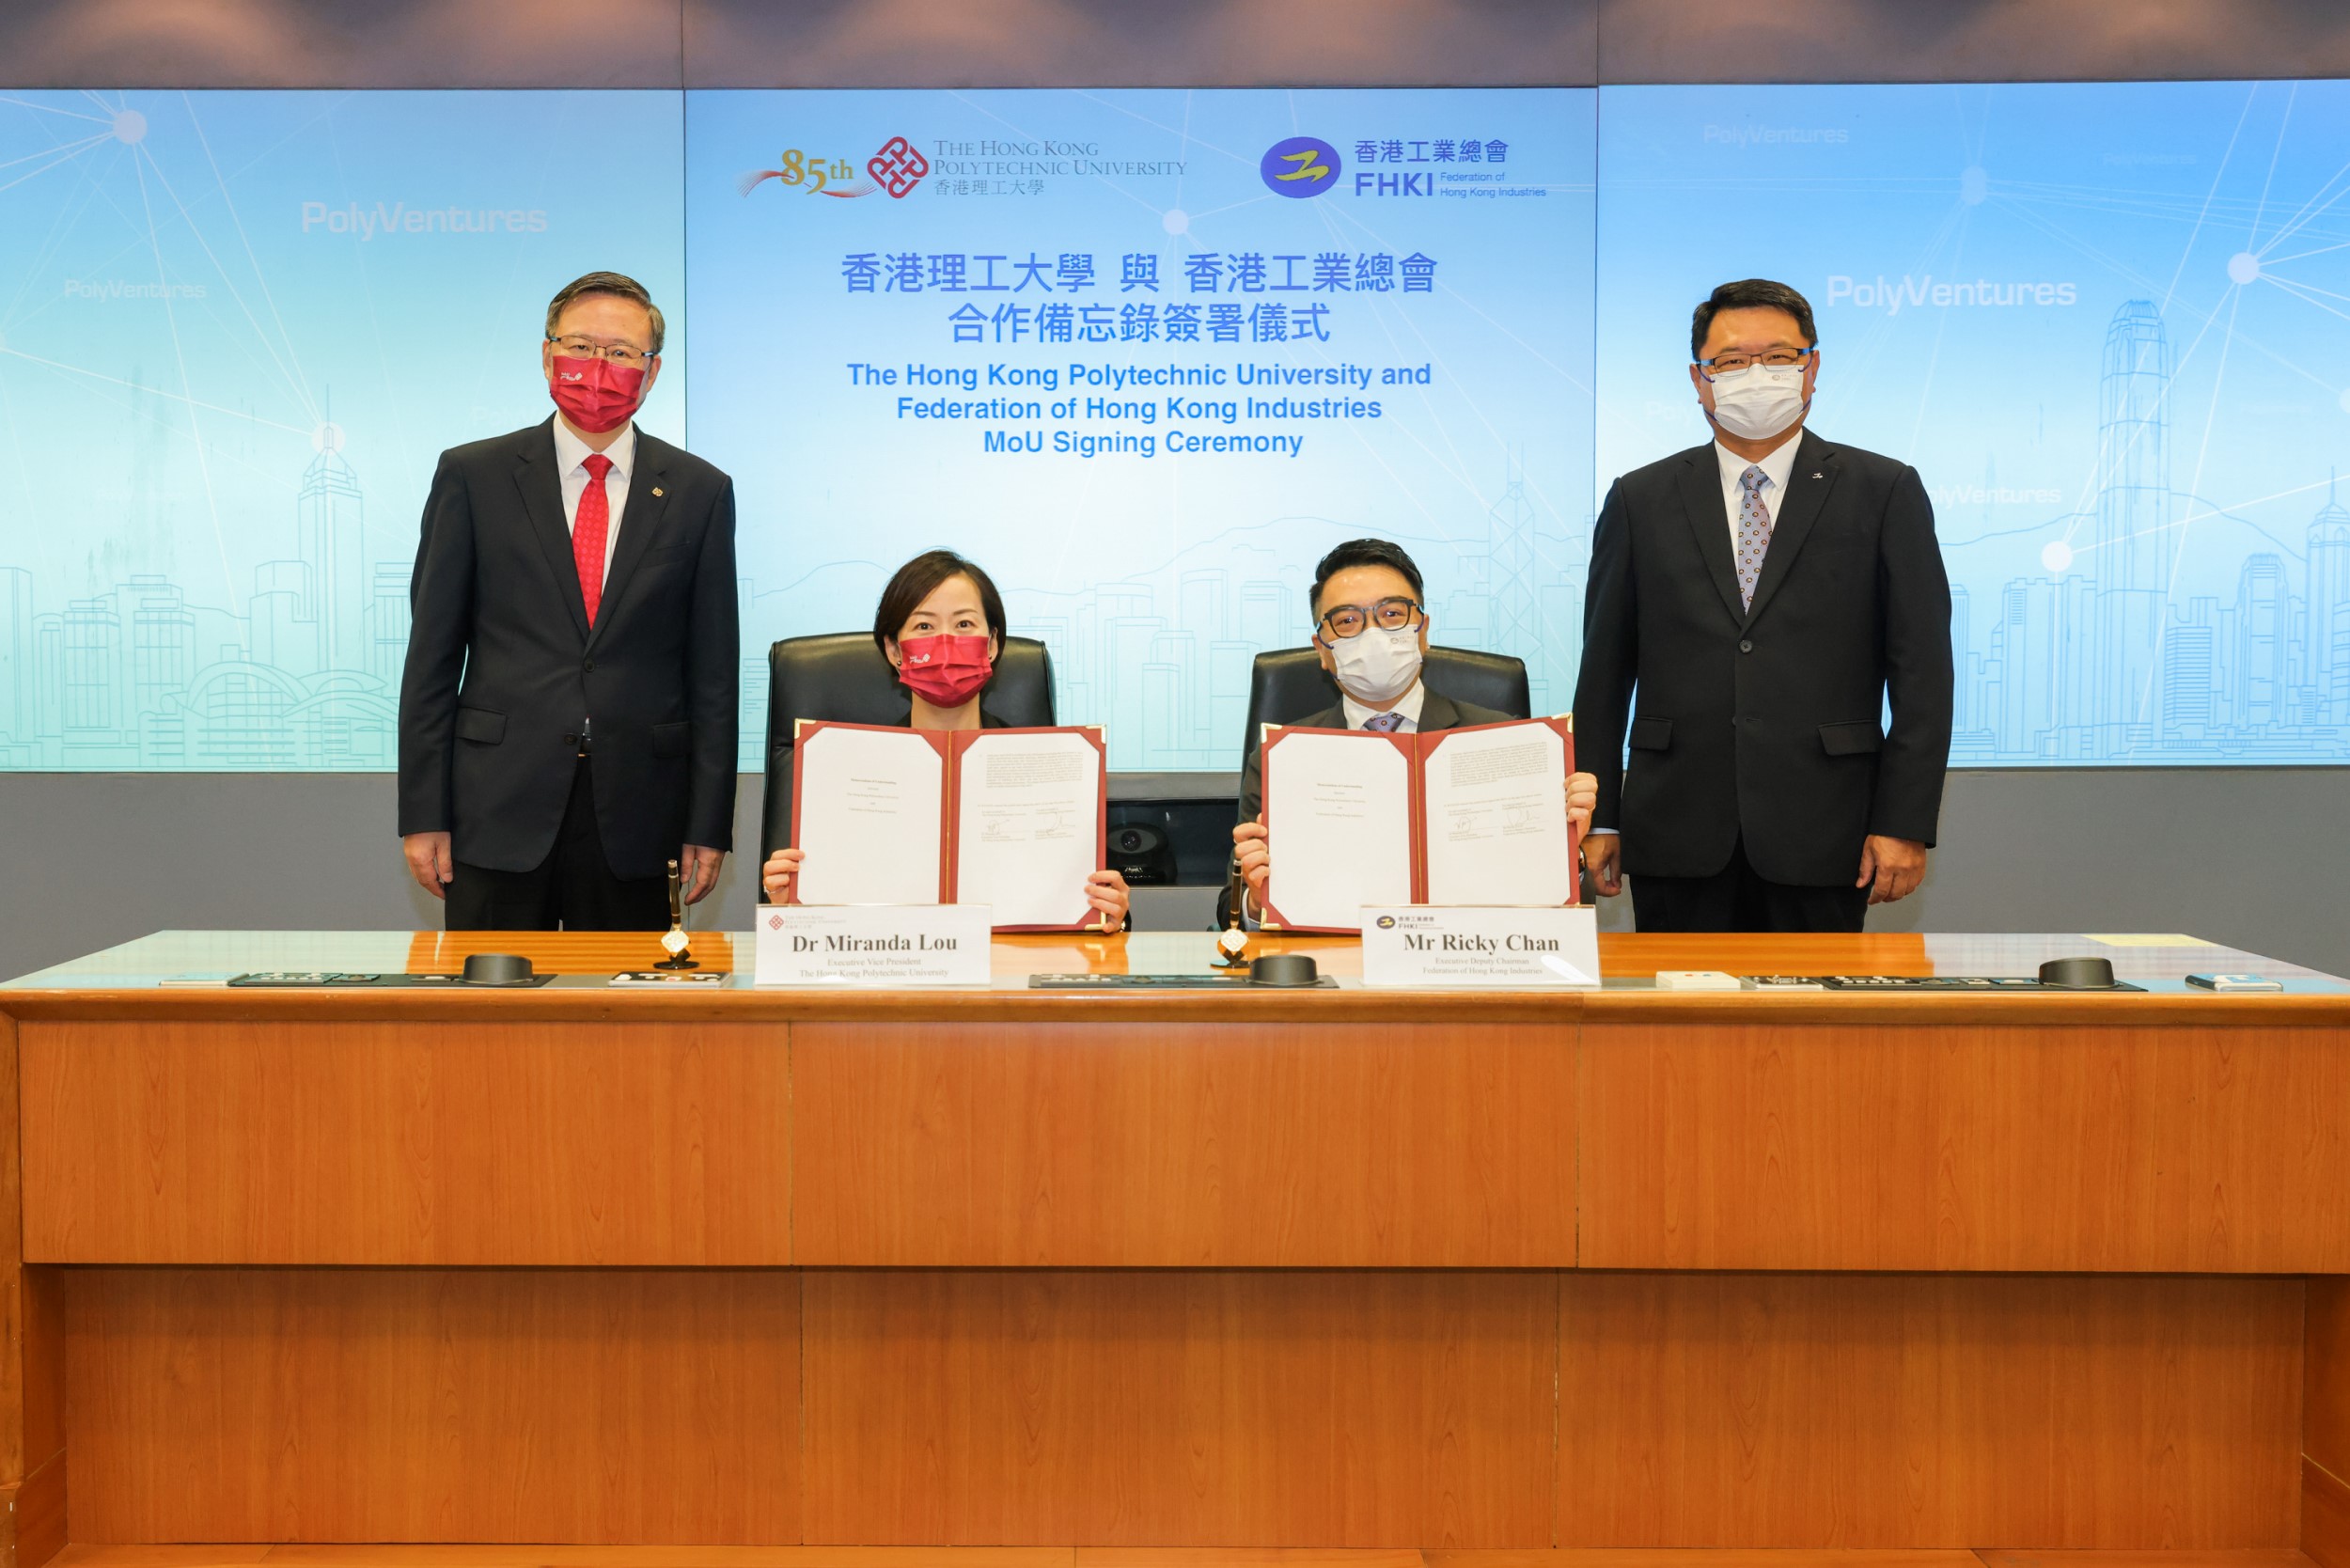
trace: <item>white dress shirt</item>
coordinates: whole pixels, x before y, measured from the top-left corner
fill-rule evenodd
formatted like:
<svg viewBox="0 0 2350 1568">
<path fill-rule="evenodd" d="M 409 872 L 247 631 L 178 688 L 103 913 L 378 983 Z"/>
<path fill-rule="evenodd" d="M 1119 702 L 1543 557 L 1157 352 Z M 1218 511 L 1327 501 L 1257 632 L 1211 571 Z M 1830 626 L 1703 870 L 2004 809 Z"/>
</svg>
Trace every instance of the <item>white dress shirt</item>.
<svg viewBox="0 0 2350 1568">
<path fill-rule="evenodd" d="M 1389 709 L 1402 719 L 1391 733 L 1412 733 L 1418 731 L 1426 693 L 1424 682 L 1416 680 L 1409 691 Z M 1359 703 L 1341 690 L 1341 703 L 1346 729 L 1361 730 L 1377 712 Z"/>
<path fill-rule="evenodd" d="M 1754 463 L 1734 453 L 1716 441 L 1714 446 L 1719 466 L 1733 557 L 1737 550 L 1744 490 L 1742 478 L 1748 466 L 1760 464 L 1765 477 L 1758 492 L 1774 527 L 1783 502 L 1802 433 L 1800 425 L 1780 445 Z"/>
<path fill-rule="evenodd" d="M 608 518 L 603 562 L 603 582 L 607 584 L 619 533 L 634 464 L 638 434 L 632 420 L 603 453 L 613 464 L 603 481 Z M 552 422 L 567 529 L 575 533 L 580 502 L 591 478 L 585 461 L 594 453 L 559 416 Z"/>
</svg>

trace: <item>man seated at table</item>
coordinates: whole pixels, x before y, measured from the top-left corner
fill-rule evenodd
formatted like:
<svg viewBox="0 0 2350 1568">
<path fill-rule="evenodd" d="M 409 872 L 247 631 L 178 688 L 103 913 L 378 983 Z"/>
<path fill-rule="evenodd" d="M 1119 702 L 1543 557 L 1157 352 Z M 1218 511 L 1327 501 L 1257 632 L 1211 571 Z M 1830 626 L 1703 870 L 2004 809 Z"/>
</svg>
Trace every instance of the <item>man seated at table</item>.
<svg viewBox="0 0 2350 1568">
<path fill-rule="evenodd" d="M 1317 565 L 1309 604 L 1314 619 L 1311 645 L 1341 692 L 1340 704 L 1291 722 L 1298 727 L 1409 733 L 1508 722 L 1513 715 L 1448 698 L 1420 679 L 1430 635 L 1421 573 L 1407 553 L 1390 541 L 1367 538 L 1340 543 Z M 1270 872 L 1270 845 L 1262 812 L 1261 739 L 1252 744 L 1243 771 L 1239 822 L 1233 831 L 1236 866 L 1247 887 L 1245 918 L 1259 918 Z M 1569 818 L 1578 834 L 1587 826 L 1598 792 L 1595 776 L 1577 772 L 1568 783 Z"/>
</svg>

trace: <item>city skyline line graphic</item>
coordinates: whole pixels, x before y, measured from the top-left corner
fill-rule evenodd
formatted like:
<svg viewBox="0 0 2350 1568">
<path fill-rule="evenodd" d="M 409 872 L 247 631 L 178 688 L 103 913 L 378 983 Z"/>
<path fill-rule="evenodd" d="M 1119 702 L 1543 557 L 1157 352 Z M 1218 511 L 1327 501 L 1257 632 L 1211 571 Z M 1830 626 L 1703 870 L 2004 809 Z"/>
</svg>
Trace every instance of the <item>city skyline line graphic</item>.
<svg viewBox="0 0 2350 1568">
<path fill-rule="evenodd" d="M 576 230 L 581 208 L 548 202 L 564 129 L 584 113 L 618 114 L 629 132 L 612 177 L 619 185 L 653 186 L 663 123 L 655 95 L 0 91 L 0 770 L 384 770 L 393 766 L 410 564 L 434 451 L 529 419 L 545 405 L 531 347 L 540 273 L 610 263 L 610 243 Z M 375 263 L 331 217 L 368 189 L 423 182 L 442 202 L 396 201 L 422 250 Z M 628 240 L 620 262 L 674 298 L 682 266 Z M 394 503 L 372 518 L 352 456 L 364 453 Z M 410 348 L 418 322 L 439 320 L 447 344 L 422 357 Z M 508 225 L 492 261 L 463 247 Z M 680 139 L 670 95 L 669 171 Z M 667 224 L 682 250 L 682 202 Z"/>
<path fill-rule="evenodd" d="M 1955 766 L 2341 763 L 2349 708 L 2338 691 L 2339 518 L 2326 492 L 2345 447 L 2350 168 L 2342 163 L 2350 98 L 2342 84 L 2289 82 L 1603 88 L 1601 181 L 1607 233 L 1670 232 L 1692 214 L 1746 203 L 1775 214 L 1709 259 L 1699 246 L 1602 245 L 1600 471 L 1627 469 L 1654 451 L 1683 405 L 1677 314 L 1728 271 L 1793 281 L 1812 299 L 1825 367 L 1810 424 L 1827 437 L 1899 457 L 1921 470 L 1953 588 Z"/>
<path fill-rule="evenodd" d="M 411 553 L 434 451 L 544 417 L 544 391 L 511 323 L 535 321 L 541 280 L 610 258 L 543 183 L 554 159 L 533 119 L 566 95 L 199 94 L 0 93 L 0 770 L 383 770 L 393 766 Z M 1828 433 L 1917 454 L 1953 576 L 1954 766 L 2350 762 L 2350 512 L 2339 493 L 2340 440 L 2311 438 L 2285 384 L 2350 400 L 2318 372 L 2347 348 L 2350 165 L 2307 172 L 2303 127 L 2349 100 L 2337 84 L 2249 85 L 2204 118 L 2217 170 L 2156 190 L 2086 183 L 2055 167 L 1984 176 L 1989 114 L 1963 138 L 1964 179 L 1777 177 L 1781 189 L 1950 204 L 1887 266 L 1959 278 L 1995 215 L 2013 216 L 2057 255 L 2088 256 L 2115 287 L 2083 291 L 2102 334 L 2065 330 L 2032 348 L 2012 402 L 2035 406 L 2044 440 L 2011 459 L 1991 404 L 1973 469 L 1929 414 L 1938 384 L 1979 401 L 1980 362 L 2013 350 L 1938 313 L 1836 315 Z M 1373 354 L 1430 362 L 1459 392 L 1379 432 L 1334 428 L 1383 510 L 1286 494 L 1198 533 L 1145 533 L 1107 572 L 1073 559 L 1025 570 L 974 550 L 1003 582 L 1012 630 L 1051 645 L 1063 722 L 1107 722 L 1115 768 L 1233 768 L 1254 654 L 1306 643 L 1311 566 L 1339 540 L 1374 531 L 1405 544 L 1425 571 L 1435 641 L 1526 657 L 1538 712 L 1564 711 L 1574 684 L 1593 503 L 1574 494 L 1593 443 L 1658 454 L 1699 438 L 1685 402 L 1643 419 L 1622 364 L 1520 336 L 1515 348 L 1588 399 L 1553 438 L 1526 438 L 1454 341 L 1408 310 L 1364 309 L 1362 346 L 1308 345 L 1300 365 Z M 862 626 L 898 552 L 817 525 L 744 567 L 741 765 L 761 765 L 769 639 Z M 546 212 L 550 237 L 427 232 L 406 240 L 306 233 L 293 198 L 335 204 L 414 186 L 442 212 Z M 626 266 L 682 305 L 695 227 L 677 192 Z M 684 112 L 680 94 L 622 95 L 653 149 L 622 185 L 673 188 Z M 1375 212 L 1293 203 L 1339 246 L 1409 249 Z M 689 322 L 679 308 L 655 430 L 683 431 Z M 1102 497 L 1078 489 L 1051 525 L 1065 556 Z M 515 149 L 468 185 L 431 183 L 491 143 Z M 2307 310 L 2307 329 L 2250 325 L 2264 300 Z M 1499 305 L 1455 290 L 1451 303 L 1512 338 Z M 1217 197 L 1172 249 L 1214 248 Z M 2175 255 L 2135 243 L 2133 222 L 2186 237 Z M 1918 401 L 1885 397 L 1888 371 L 1907 368 Z M 1628 309 L 1602 278 L 1586 302 L 1595 313 Z"/>
<path fill-rule="evenodd" d="M 2331 494 L 2309 525 L 2303 592 L 2294 592 L 2286 551 L 2251 553 L 2242 563 L 2232 602 L 2209 592 L 2175 604 L 2163 536 L 2187 525 L 2170 514 L 2182 497 L 2169 483 L 2169 395 L 2175 369 L 2162 321 L 2150 300 L 2125 300 L 2108 324 L 2100 373 L 2099 482 L 2090 510 L 2094 542 L 2076 550 L 2061 538 L 2042 552 L 2048 575 L 2011 577 L 1990 609 L 1990 634 L 1978 647 L 1970 592 L 1953 585 L 1953 651 L 1957 683 L 1952 761 L 2116 761 L 2140 758 L 2350 757 L 2350 514 Z"/>
<path fill-rule="evenodd" d="M 1992 608 L 1990 638 L 1977 652 L 1966 590 L 1954 588 L 1953 641 L 1958 685 L 1952 761 L 2331 760 L 2350 755 L 2350 588 L 2344 582 L 2350 518 L 2338 504 L 2329 465 L 2326 501 L 2307 525 L 2303 551 L 2241 514 L 2245 509 L 2317 488 L 2313 480 L 2231 509 L 2212 505 L 2201 496 L 2232 353 L 2241 345 L 2311 381 L 2311 373 L 2237 329 L 2247 290 L 2263 284 L 2340 318 L 2320 297 L 2342 297 L 2277 268 L 2343 248 L 2331 243 L 2278 254 L 2342 200 L 2348 165 L 2335 171 L 2263 237 L 2300 87 L 2289 82 L 2258 196 L 2248 205 L 2220 196 L 2263 90 L 2251 84 L 2159 298 L 2125 298 L 2107 322 L 2100 365 L 2093 484 L 2040 557 L 2047 575 L 2010 577 Z M 2221 518 L 2250 528 L 2278 547 L 2243 557 L 2232 592 L 2178 593 L 2194 525 Z M 2171 444 L 2176 377 L 2217 328 L 2219 353 L 2184 492 L 2175 485 Z M 2232 219 L 2244 223 L 2243 248 L 2226 257 L 2224 304 L 2196 310 L 2181 294 L 2201 237 Z M 1961 183 L 1961 227 L 1994 192 L 1980 171 L 1990 123 L 1987 102 Z M 2079 193 L 2046 186 L 2000 196 L 2002 208 L 2023 213 L 2041 198 L 2074 199 Z M 2185 352 L 2173 357 L 2166 316 L 2183 306 L 2198 324 Z M 2098 254 L 2115 271 L 2152 294 L 2155 278 Z M 2082 243 L 2044 212 L 2030 221 L 2073 246 Z"/>
</svg>

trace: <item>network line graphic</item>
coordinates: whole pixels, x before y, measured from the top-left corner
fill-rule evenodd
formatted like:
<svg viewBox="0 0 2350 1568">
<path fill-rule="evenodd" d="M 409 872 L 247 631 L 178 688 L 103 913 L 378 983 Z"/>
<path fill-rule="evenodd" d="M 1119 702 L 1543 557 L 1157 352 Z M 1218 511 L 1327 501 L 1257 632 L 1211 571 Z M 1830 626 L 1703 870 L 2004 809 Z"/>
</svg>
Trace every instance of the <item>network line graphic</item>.
<svg viewBox="0 0 2350 1568">
<path fill-rule="evenodd" d="M 2043 573 L 2009 577 L 1981 619 L 1963 589 L 1953 615 L 1961 686 L 1957 760 L 2058 762 L 2341 760 L 2350 757 L 2350 518 L 2336 499 L 2333 466 L 2350 447 L 2340 307 L 2350 235 L 2337 208 L 2350 191 L 2350 165 L 2319 165 L 2313 185 L 2295 154 L 2345 117 L 2334 85 L 2235 88 L 2238 109 L 2190 220 L 2186 191 L 2167 199 L 2027 180 L 1998 196 L 1998 205 L 2142 294 L 2114 307 L 2100 350 L 2093 482 L 2038 560 Z M 2084 237 L 2083 212 L 2185 222 L 2188 230 L 2168 274 L 2120 259 Z M 2217 507 L 2203 498 L 2220 486 L 2264 491 L 2244 503 Z M 2210 367 L 2208 382 L 2183 394 L 2182 374 L 2199 353 Z M 2315 414 L 2314 451 L 2279 439 Z M 2287 310 L 2247 318 L 2248 295 Z M 2184 352 L 2170 338 L 2172 318 L 2189 334 Z M 2271 481 L 2296 467 L 2298 481 L 2277 490 Z"/>
<path fill-rule="evenodd" d="M 1952 586 L 1959 766 L 2343 763 L 2350 756 L 2350 83 L 1604 89 L 1596 97 L 1597 151 L 1541 187 L 1601 213 L 1540 258 L 1544 295 L 1475 287 L 1477 244 L 1453 242 L 1433 301 L 1355 311 L 1348 341 L 1296 348 L 1296 364 L 1428 363 L 1435 389 L 1392 395 L 1405 418 L 1320 434 L 1328 470 L 1198 469 L 1148 503 L 1105 464 L 1044 483 L 908 452 L 880 459 L 832 444 L 821 388 L 744 419 L 739 378 L 815 321 L 739 318 L 742 302 L 775 294 L 782 263 L 732 177 L 776 148 L 724 146 L 706 207 L 681 184 L 688 125 L 852 123 L 861 95 L 760 95 L 86 92 L 0 90 L 0 769 L 383 769 L 391 766 L 416 521 L 439 450 L 544 418 L 536 320 L 552 287 L 592 266 L 618 266 L 682 303 L 648 428 L 735 471 L 744 506 L 744 765 L 759 764 L 768 638 L 857 624 L 896 560 L 931 542 L 964 542 L 999 570 L 1015 629 L 1052 644 L 1064 717 L 1108 722 L 1118 768 L 1231 768 L 1254 653 L 1303 642 L 1311 564 L 1331 542 L 1367 531 L 1397 537 L 1426 567 L 1438 640 L 1524 655 L 1545 711 L 1571 702 L 1592 511 L 1610 477 L 1700 439 L 1684 372 L 1689 306 L 1726 267 L 1796 282 L 1818 305 L 1825 365 L 1817 429 L 1913 463 L 1933 497 Z M 1106 153 L 1183 163 L 1170 185 L 1089 176 L 1089 195 L 1171 259 L 1247 244 L 1271 221 L 1310 225 L 1332 250 L 1437 251 L 1416 209 L 1281 201 L 1251 182 L 1264 144 L 1295 133 L 1354 147 L 1324 116 L 1472 130 L 1474 97 L 1161 94 L 879 95 L 896 131 L 929 114 L 1016 140 L 1087 129 Z M 1010 209 L 922 194 L 948 248 L 1027 243 L 1047 234 Z M 620 118 L 619 163 L 592 191 L 563 178 L 566 130 Z M 1692 244 L 1692 218 L 1736 196 L 1803 216 L 1752 226 Z M 905 527 L 866 525 L 855 486 L 886 487 Z M 694 331 L 720 372 L 687 380 Z M 816 461 L 796 464 L 776 431 L 805 431 Z M 1548 129 L 1531 121 L 1509 136 L 1531 159 Z"/>
<path fill-rule="evenodd" d="M 1957 765 L 2329 763 L 2350 760 L 2350 603 L 2343 596 L 2345 518 L 2333 475 L 2350 466 L 2350 92 L 2331 82 L 1607 89 L 1601 98 L 1601 473 L 1630 467 L 1684 428 L 1687 306 L 1723 274 L 1779 276 L 1806 290 L 1816 308 L 1824 368 L 1810 425 L 1827 438 L 1901 456 L 1919 470 L 1933 502 L 1953 591 Z M 1731 199 L 1789 215 L 1715 253 L 1645 239 Z"/>
<path fill-rule="evenodd" d="M 2170 568 L 2192 501 L 2173 492 L 2170 469 L 2171 349 L 2152 301 L 2130 300 L 2117 309 L 2107 334 L 2100 377 L 2099 476 L 2092 516 L 2093 542 L 2077 550 L 2059 539 L 2042 552 L 2049 573 L 2008 579 L 1982 618 L 1965 586 L 1954 587 L 1953 635 L 1959 682 L 1955 754 L 1961 760 L 2097 762 L 2149 759 L 2319 760 L 2350 757 L 2350 511 L 2338 503 L 2330 478 L 2297 560 L 2281 548 L 2245 555 L 2232 583 L 2196 584 L 2180 603 Z"/>
<path fill-rule="evenodd" d="M 549 179 L 552 135 L 575 114 L 618 114 L 651 149 L 616 170 L 605 190 L 645 187 L 643 205 L 666 244 L 624 257 L 658 288 L 682 292 L 682 213 L 673 188 L 679 112 L 675 95 L 0 92 L 0 767 L 19 769 L 385 769 L 395 762 L 397 691 L 408 629 L 408 576 L 425 486 L 438 449 L 545 416 L 536 365 L 537 312 L 556 283 L 606 259 L 586 204 Z"/>
</svg>

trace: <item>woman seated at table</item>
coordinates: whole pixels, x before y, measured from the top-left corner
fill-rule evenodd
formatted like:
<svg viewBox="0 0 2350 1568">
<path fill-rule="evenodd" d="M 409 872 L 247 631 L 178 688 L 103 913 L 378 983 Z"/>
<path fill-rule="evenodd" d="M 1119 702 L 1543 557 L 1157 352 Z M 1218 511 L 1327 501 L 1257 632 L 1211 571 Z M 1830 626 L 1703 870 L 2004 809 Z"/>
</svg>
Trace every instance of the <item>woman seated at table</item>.
<svg viewBox="0 0 2350 1568">
<path fill-rule="evenodd" d="M 981 568 L 943 548 L 920 555 L 899 569 L 881 596 L 873 630 L 875 643 L 911 696 L 910 727 L 916 729 L 961 730 L 1005 727 L 982 708 L 982 695 L 1001 649 L 1006 618 L 997 589 Z M 1123 925 L 1131 902 L 1128 886 L 1118 870 L 1098 870 L 1087 878 L 1085 890 L 1089 905 L 1114 928 Z M 803 849 L 789 846 L 771 854 L 762 870 L 763 887 L 771 902 L 783 902 L 806 857 Z"/>
</svg>

